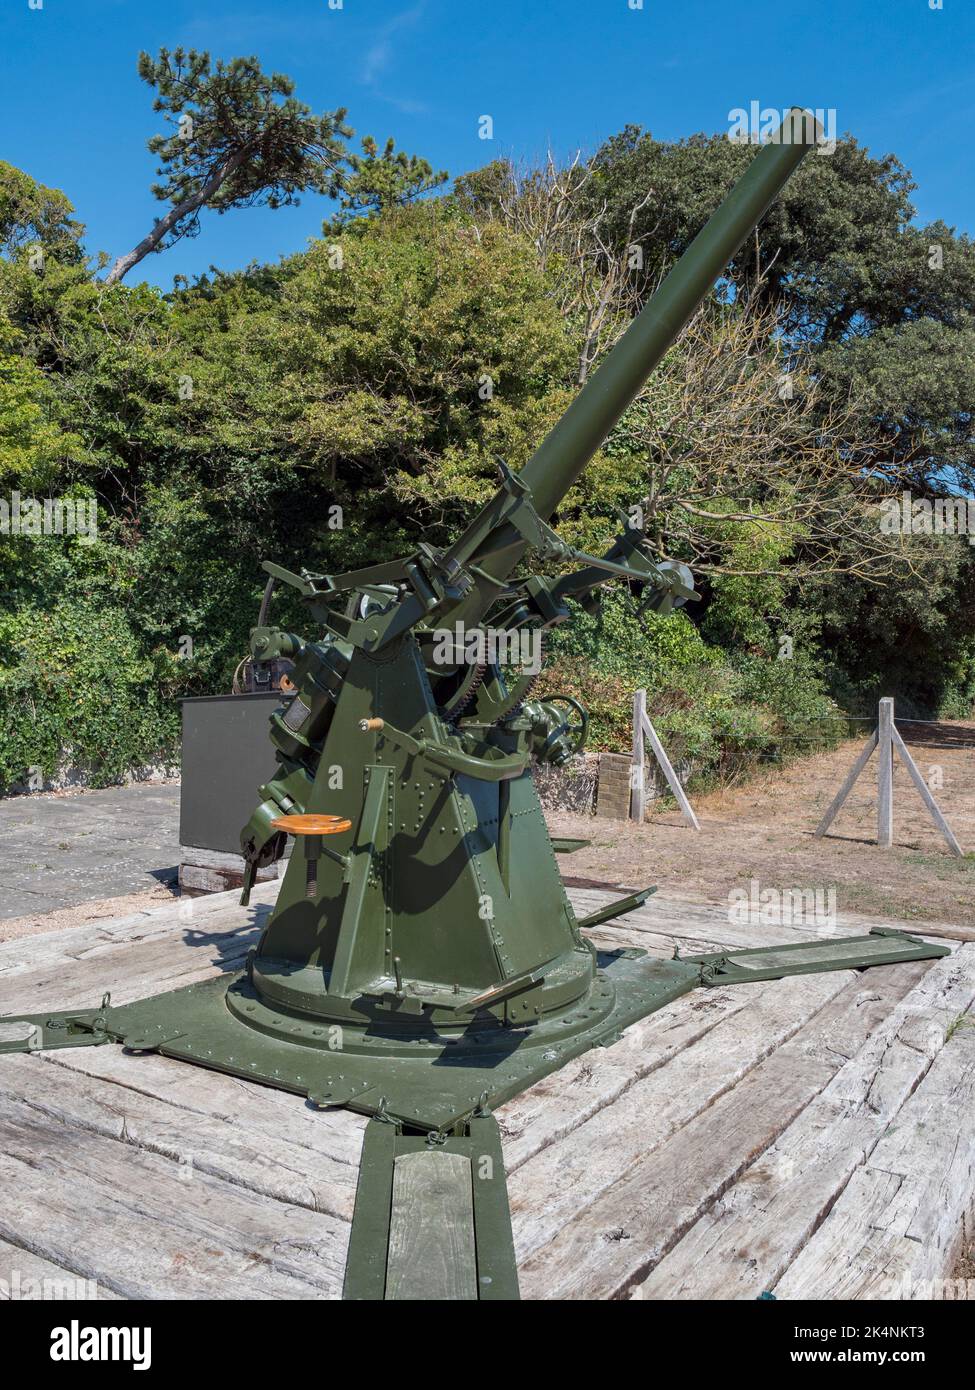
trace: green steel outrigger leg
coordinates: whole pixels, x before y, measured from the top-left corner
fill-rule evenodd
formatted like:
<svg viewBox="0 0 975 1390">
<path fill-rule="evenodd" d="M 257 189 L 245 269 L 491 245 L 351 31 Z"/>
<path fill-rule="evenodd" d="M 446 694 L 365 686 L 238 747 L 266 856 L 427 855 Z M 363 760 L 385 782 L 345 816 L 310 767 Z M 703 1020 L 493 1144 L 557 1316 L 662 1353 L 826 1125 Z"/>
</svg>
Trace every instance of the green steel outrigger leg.
<svg viewBox="0 0 975 1390">
<path fill-rule="evenodd" d="M 100 1008 L 0 1018 L 0 1053 L 47 1051 L 60 1048 L 101 1045 L 119 1041 L 106 1028 L 106 1017 L 110 1004 L 110 993 L 104 993 Z"/>
<path fill-rule="evenodd" d="M 639 908 L 651 896 L 657 891 L 656 887 L 649 887 L 627 897 L 606 905 L 579 921 L 580 929 L 592 928 L 605 922 L 624 915 Z"/>
<path fill-rule="evenodd" d="M 451 1133 L 406 1134 L 401 1126 L 379 1119 L 371 1119 L 364 1137 L 342 1298 L 353 1301 L 477 1301 L 518 1300 L 519 1292 L 504 1165 L 497 1123 L 488 1112 L 479 1112 Z"/>
<path fill-rule="evenodd" d="M 944 957 L 950 949 L 895 930 L 879 928 L 867 935 L 796 943 L 659 960 L 636 948 L 604 949 L 583 941 L 578 949 L 595 960 L 595 981 L 582 1018 L 569 1014 L 535 1020 L 528 1005 L 536 988 L 557 989 L 563 965 L 527 972 L 477 996 L 445 997 L 401 979 L 373 1002 L 373 1018 L 383 1020 L 381 1032 L 372 1025 L 325 1029 L 312 1017 L 303 1023 L 266 1009 L 250 982 L 253 966 L 229 979 L 220 977 L 116 1008 L 105 999 L 99 1009 L 17 1016 L 0 1020 L 1 1027 L 20 1026 L 22 1036 L 0 1042 L 1 1052 L 29 1052 L 61 1047 L 120 1043 L 133 1052 L 157 1052 L 306 1096 L 320 1108 L 342 1106 L 414 1129 L 445 1131 L 505 1102 L 591 1048 L 612 1045 L 627 1027 L 695 989 Z M 623 904 L 611 904 L 614 917 Z"/>
<path fill-rule="evenodd" d="M 706 987 L 771 980 L 788 976 L 848 969 L 865 969 L 874 965 L 932 958 L 949 954 L 949 948 L 935 946 L 893 928 L 873 928 L 870 935 L 737 950 L 725 953 L 682 958 L 687 962 L 699 965 L 701 969 L 700 985 Z"/>
</svg>

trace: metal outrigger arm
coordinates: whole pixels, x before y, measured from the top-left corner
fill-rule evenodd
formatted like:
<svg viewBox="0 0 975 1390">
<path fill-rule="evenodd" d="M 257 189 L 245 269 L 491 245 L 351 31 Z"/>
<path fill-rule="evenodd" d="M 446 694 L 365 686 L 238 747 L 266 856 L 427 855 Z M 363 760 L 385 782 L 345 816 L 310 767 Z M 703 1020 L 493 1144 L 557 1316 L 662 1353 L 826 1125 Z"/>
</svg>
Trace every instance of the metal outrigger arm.
<svg viewBox="0 0 975 1390">
<path fill-rule="evenodd" d="M 882 927 L 866 935 L 661 959 L 635 948 L 603 950 L 583 941 L 577 950 L 595 958 L 595 985 L 580 1011 L 548 1020 L 519 1022 L 518 1004 L 544 984 L 553 987 L 562 962 L 525 973 L 493 991 L 442 997 L 411 982 L 394 982 L 373 1000 L 385 1027 L 381 1038 L 364 1031 L 322 1029 L 313 1018 L 304 1023 L 270 1014 L 253 987 L 254 962 L 230 979 L 219 977 L 125 1005 L 111 1006 L 108 994 L 97 1009 L 19 1015 L 1 1019 L 0 1054 L 115 1043 L 134 1053 L 155 1052 L 301 1094 L 320 1107 L 343 1106 L 417 1130 L 446 1132 L 464 1126 L 476 1112 L 491 1111 L 590 1048 L 614 1044 L 627 1026 L 696 989 L 772 980 L 793 975 L 863 968 L 945 956 L 950 948 Z M 639 907 L 648 889 L 598 911 L 581 925 L 594 925 Z M 438 1026 L 428 1021 L 436 1014 L 448 1021 Z M 499 1026 L 499 1012 L 512 1021 Z"/>
</svg>

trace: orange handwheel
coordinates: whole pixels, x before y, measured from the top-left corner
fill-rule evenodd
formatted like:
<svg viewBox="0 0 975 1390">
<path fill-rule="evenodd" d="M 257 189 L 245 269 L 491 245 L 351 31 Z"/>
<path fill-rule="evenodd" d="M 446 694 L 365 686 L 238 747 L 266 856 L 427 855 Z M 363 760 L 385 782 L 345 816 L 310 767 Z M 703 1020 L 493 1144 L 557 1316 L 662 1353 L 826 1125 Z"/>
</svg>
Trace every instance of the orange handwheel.
<svg viewBox="0 0 975 1390">
<path fill-rule="evenodd" d="M 326 835 L 343 832 L 351 828 L 351 820 L 332 815 L 320 814 L 292 814 L 279 817 L 271 822 L 273 828 L 298 836 L 313 836 Z"/>
</svg>

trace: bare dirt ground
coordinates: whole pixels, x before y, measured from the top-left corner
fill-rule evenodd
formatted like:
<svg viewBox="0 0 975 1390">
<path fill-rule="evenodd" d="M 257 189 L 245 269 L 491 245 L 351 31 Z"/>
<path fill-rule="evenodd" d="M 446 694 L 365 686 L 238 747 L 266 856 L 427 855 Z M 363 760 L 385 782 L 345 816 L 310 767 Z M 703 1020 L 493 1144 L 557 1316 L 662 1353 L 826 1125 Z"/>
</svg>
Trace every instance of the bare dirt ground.
<svg viewBox="0 0 975 1390">
<path fill-rule="evenodd" d="M 552 834 L 592 840 L 591 847 L 560 858 L 564 875 L 635 887 L 656 884 L 662 892 L 722 904 L 734 888 L 748 889 L 753 878 L 762 888 L 836 890 L 836 911 L 903 921 L 943 922 L 975 927 L 975 723 L 954 722 L 934 725 L 900 725 L 901 733 L 967 857 L 955 858 L 925 809 L 905 767 L 894 757 L 894 847 L 884 851 L 876 845 L 877 758 L 875 753 L 826 836 L 818 840 L 812 834 L 863 745 L 859 739 L 752 778 L 742 785 L 691 798 L 701 826 L 700 835 L 687 828 L 672 802 L 643 825 L 556 813 L 548 816 Z"/>
</svg>

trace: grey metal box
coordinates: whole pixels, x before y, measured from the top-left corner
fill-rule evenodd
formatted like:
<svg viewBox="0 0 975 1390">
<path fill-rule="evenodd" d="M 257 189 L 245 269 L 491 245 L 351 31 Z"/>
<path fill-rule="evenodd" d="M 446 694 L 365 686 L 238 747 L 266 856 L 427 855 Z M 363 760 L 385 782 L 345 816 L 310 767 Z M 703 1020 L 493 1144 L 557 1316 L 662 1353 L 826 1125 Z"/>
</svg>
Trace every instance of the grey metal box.
<svg viewBox="0 0 975 1390">
<path fill-rule="evenodd" d="M 258 803 L 258 787 L 275 776 L 277 764 L 268 729 L 268 719 L 284 698 L 278 693 L 185 698 L 182 702 L 182 775 L 180 805 L 180 844 L 239 855 L 240 851 L 239 834 Z"/>
</svg>

